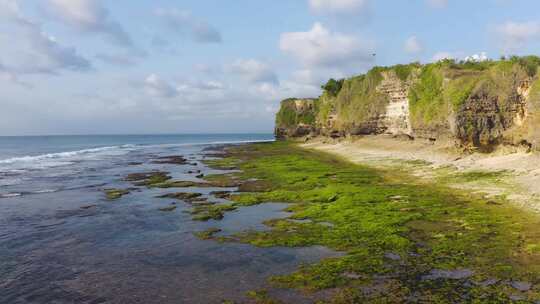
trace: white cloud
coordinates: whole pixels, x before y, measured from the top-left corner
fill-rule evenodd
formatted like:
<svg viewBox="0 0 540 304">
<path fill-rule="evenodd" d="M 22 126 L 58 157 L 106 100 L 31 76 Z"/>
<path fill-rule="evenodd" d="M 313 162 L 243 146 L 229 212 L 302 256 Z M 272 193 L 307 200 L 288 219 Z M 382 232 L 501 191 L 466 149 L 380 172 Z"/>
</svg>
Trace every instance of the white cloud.
<svg viewBox="0 0 540 304">
<path fill-rule="evenodd" d="M 479 54 L 475 54 L 468 56 L 464 58 L 464 61 L 473 62 L 481 62 L 486 61 L 489 59 L 486 52 L 482 52 Z"/>
<path fill-rule="evenodd" d="M 101 34 L 115 44 L 126 47 L 133 47 L 133 42 L 130 36 L 118 22 L 111 18 L 109 12 L 103 7 L 99 5 L 99 1 L 91 0 L 48 0 L 48 5 L 49 11 L 63 22 L 83 32 Z"/>
<path fill-rule="evenodd" d="M 501 38 L 502 46 L 505 51 L 513 51 L 517 50 L 522 47 L 528 42 L 533 39 L 540 38 L 540 22 L 533 21 L 529 22 L 507 22 L 495 28 L 496 32 Z"/>
<path fill-rule="evenodd" d="M 321 14 L 354 14 L 362 11 L 366 9 L 368 4 L 368 0 L 309 0 L 309 4 L 310 8 L 314 13 Z"/>
<path fill-rule="evenodd" d="M 302 69 L 296 71 L 292 73 L 292 80 L 300 84 L 306 85 L 310 85 L 318 87 L 328 78 L 328 75 L 322 76 L 321 77 L 320 73 L 316 73 L 312 70 L 306 69 Z"/>
<path fill-rule="evenodd" d="M 144 81 L 144 87 L 146 92 L 150 95 L 155 97 L 168 98 L 176 97 L 178 94 L 178 90 L 173 86 L 167 82 L 161 79 L 158 75 L 154 74 L 149 74 Z"/>
<path fill-rule="evenodd" d="M 433 55 L 432 60 L 435 62 L 446 59 L 455 59 L 456 56 L 449 52 L 444 52 L 438 52 Z"/>
<path fill-rule="evenodd" d="M 193 40 L 200 43 L 222 43 L 222 36 L 218 29 L 215 28 L 209 24 L 207 22 L 194 17 L 191 12 L 175 9 L 166 9 L 160 8 L 155 10 L 155 15 L 159 17 L 164 21 L 168 28 L 177 33 L 181 33 L 188 32 Z"/>
<path fill-rule="evenodd" d="M 265 63 L 252 59 L 245 60 L 239 59 L 234 62 L 226 67 L 229 72 L 238 74 L 245 78 L 252 83 L 267 83 L 278 84 L 279 82 L 278 78 L 274 71 Z"/>
<path fill-rule="evenodd" d="M 416 36 L 411 36 L 405 41 L 404 48 L 407 53 L 414 54 L 420 53 L 423 49 L 423 47 L 422 45 Z"/>
<path fill-rule="evenodd" d="M 427 0 L 427 3 L 431 6 L 435 8 L 443 8 L 447 6 L 448 4 L 448 0 Z"/>
<path fill-rule="evenodd" d="M 205 91 L 221 90 L 225 89 L 225 85 L 222 83 L 218 81 L 208 81 L 204 82 L 200 82 L 193 85 L 194 88 Z"/>
<path fill-rule="evenodd" d="M 373 61 L 373 57 L 374 45 L 371 41 L 363 40 L 355 36 L 336 32 L 331 32 L 320 23 L 315 23 L 310 31 L 304 32 L 298 32 L 282 33 L 280 40 L 280 49 L 284 52 L 291 55 L 300 61 L 307 67 L 315 67 L 338 68 L 344 67 L 355 68 L 359 66 L 365 66 Z"/>
<path fill-rule="evenodd" d="M 74 71 L 87 71 L 92 68 L 90 61 L 81 56 L 74 47 L 63 46 L 55 37 L 45 32 L 39 24 L 32 21 L 25 17 L 15 1 L 4 1 L 0 3 L 0 10 L 4 19 L 9 22 L 10 30 L 6 32 L 4 37 L 7 41 L 0 41 L 3 46 L 0 52 L 0 60 L 5 63 L 2 67 L 2 73 L 10 79 L 15 80 L 20 76 L 26 74 L 58 74 L 63 71 L 69 70 Z"/>
<path fill-rule="evenodd" d="M 135 57 L 130 54 L 112 54 L 100 53 L 95 56 L 95 57 L 105 63 L 118 66 L 133 66 L 137 64 L 137 59 L 139 59 Z"/>
<path fill-rule="evenodd" d="M 203 92 L 215 92 L 224 90 L 228 88 L 221 82 L 212 80 L 208 81 L 182 82 L 178 82 L 174 83 L 163 79 L 154 73 L 147 76 L 143 82 L 143 86 L 146 93 L 152 97 L 169 99 L 181 96 L 185 97 L 192 94 L 199 95 Z M 134 86 L 138 86 L 137 82 Z"/>
</svg>

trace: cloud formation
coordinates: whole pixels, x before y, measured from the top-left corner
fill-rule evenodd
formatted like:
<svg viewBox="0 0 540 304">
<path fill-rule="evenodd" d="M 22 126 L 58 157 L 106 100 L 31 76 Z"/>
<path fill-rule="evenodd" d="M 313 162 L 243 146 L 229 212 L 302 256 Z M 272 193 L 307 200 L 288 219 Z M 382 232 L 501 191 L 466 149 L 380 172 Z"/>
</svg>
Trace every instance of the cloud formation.
<svg viewBox="0 0 540 304">
<path fill-rule="evenodd" d="M 309 31 L 305 32 L 291 32 L 282 34 L 280 40 L 280 50 L 294 57 L 307 67 L 314 67 L 337 68 L 364 66 L 373 62 L 374 43 L 367 40 L 363 40 L 356 36 L 336 32 L 332 32 L 326 28 L 320 23 L 315 23 Z"/>
<path fill-rule="evenodd" d="M 504 51 L 508 52 L 515 51 L 523 47 L 530 41 L 537 38 L 540 38 L 540 23 L 535 21 L 531 21 L 529 22 L 507 22 L 498 26 L 496 26 L 495 30 L 498 35 L 501 39 L 502 46 Z"/>
<path fill-rule="evenodd" d="M 155 74 L 149 74 L 144 81 L 144 87 L 146 92 L 150 95 L 155 97 L 166 98 L 172 98 L 178 96 L 178 90 L 173 86 Z"/>
<path fill-rule="evenodd" d="M 427 3 L 431 6 L 435 8 L 445 8 L 448 4 L 448 0 L 427 0 Z"/>
<path fill-rule="evenodd" d="M 193 41 L 200 43 L 222 43 L 222 35 L 218 30 L 209 24 L 207 22 L 194 17 L 190 11 L 186 11 L 175 9 L 166 9 L 160 8 L 155 10 L 155 15 L 160 18 L 171 31 L 178 33 L 188 33 Z"/>
<path fill-rule="evenodd" d="M 41 25 L 30 20 L 23 15 L 16 1 L 4 1 L 0 3 L 0 9 L 2 12 L 2 17 L 9 22 L 11 29 L 5 37 L 6 42 L 2 42 L 4 46 L 0 52 L 0 59 L 5 58 L 10 60 L 3 60 L 10 63 L 2 65 L 1 70 L 4 75 L 10 75 L 9 79 L 17 79 L 19 76 L 27 74 L 49 74 L 56 75 L 63 71 L 76 71 L 80 72 L 92 69 L 91 62 L 80 55 L 74 47 L 63 46 L 55 37 L 43 31 Z"/>
<path fill-rule="evenodd" d="M 309 0 L 309 6 L 312 12 L 319 14 L 356 14 L 366 9 L 368 5 L 368 0 Z"/>
<path fill-rule="evenodd" d="M 432 61 L 437 62 L 446 59 L 455 59 L 456 57 L 455 55 L 450 52 L 442 51 L 435 53 L 432 57 Z"/>
<path fill-rule="evenodd" d="M 118 22 L 111 18 L 110 14 L 104 7 L 100 5 L 99 1 L 91 0 L 48 0 L 48 11 L 58 18 L 62 22 L 77 29 L 82 32 L 98 34 L 103 36 L 108 40 L 117 45 L 130 48 L 134 45 L 131 37 Z"/>
<path fill-rule="evenodd" d="M 226 70 L 232 73 L 238 74 L 243 77 L 247 80 L 252 83 L 264 83 L 279 84 L 278 78 L 275 72 L 265 63 L 252 59 L 239 59 L 231 64 L 226 66 Z"/>
<path fill-rule="evenodd" d="M 417 54 L 423 51 L 423 47 L 421 43 L 416 36 L 411 36 L 405 41 L 404 48 L 407 53 L 412 54 Z"/>
</svg>

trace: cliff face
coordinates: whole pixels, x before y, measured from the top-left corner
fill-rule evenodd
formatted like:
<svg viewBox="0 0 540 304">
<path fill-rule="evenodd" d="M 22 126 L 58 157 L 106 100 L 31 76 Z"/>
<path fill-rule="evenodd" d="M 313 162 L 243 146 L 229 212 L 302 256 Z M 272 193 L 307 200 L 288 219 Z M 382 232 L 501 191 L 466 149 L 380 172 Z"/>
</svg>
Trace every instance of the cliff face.
<svg viewBox="0 0 540 304">
<path fill-rule="evenodd" d="M 311 133 L 316 132 L 316 121 L 315 117 L 317 114 L 317 99 L 295 99 L 293 98 L 282 101 L 280 109 L 276 117 L 276 122 L 275 133 L 276 137 L 281 139 L 293 137 L 300 137 L 308 135 Z"/>
<path fill-rule="evenodd" d="M 350 135 L 377 134 L 407 135 L 412 138 L 425 138 L 434 141 L 452 141 L 461 146 L 489 150 L 500 144 L 523 145 L 540 149 L 540 82 L 538 74 L 539 58 L 531 56 L 500 61 L 458 63 L 448 60 L 426 65 L 414 64 L 372 69 L 366 74 L 326 85 L 322 96 L 316 99 L 291 99 L 283 101 L 276 119 L 276 137 L 289 138 L 319 135 L 334 137 L 341 137 Z"/>
</svg>

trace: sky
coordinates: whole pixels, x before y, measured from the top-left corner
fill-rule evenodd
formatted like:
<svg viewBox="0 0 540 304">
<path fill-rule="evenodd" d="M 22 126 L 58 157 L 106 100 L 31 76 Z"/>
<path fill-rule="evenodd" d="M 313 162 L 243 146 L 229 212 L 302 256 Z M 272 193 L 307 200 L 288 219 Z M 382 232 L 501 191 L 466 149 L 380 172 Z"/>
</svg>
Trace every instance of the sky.
<svg viewBox="0 0 540 304">
<path fill-rule="evenodd" d="M 447 58 L 461 59 L 476 54 L 496 59 L 503 55 L 540 54 L 540 2 L 533 0 L 183 0 L 0 0 L 0 135 L 196 133 L 268 133 L 272 131 L 280 100 L 290 97 L 318 97 L 321 85 L 331 77 L 338 78 L 364 73 L 371 67 L 418 61 L 425 63 Z"/>
</svg>

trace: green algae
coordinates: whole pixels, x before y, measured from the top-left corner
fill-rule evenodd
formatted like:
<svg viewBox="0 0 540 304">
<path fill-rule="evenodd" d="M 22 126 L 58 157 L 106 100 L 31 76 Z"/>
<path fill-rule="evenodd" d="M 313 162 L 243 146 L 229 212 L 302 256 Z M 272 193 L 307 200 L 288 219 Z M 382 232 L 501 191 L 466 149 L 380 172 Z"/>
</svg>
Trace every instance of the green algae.
<svg viewBox="0 0 540 304">
<path fill-rule="evenodd" d="M 130 193 L 130 191 L 126 189 L 105 189 L 105 194 L 108 200 L 115 200 L 121 198 L 121 197 Z"/>
<path fill-rule="evenodd" d="M 137 186 L 142 186 L 153 187 L 156 185 L 161 184 L 171 179 L 168 173 L 169 172 L 153 171 L 154 172 L 133 173 L 126 176 L 123 180 L 133 182 Z"/>
<path fill-rule="evenodd" d="M 183 192 L 179 192 L 177 193 L 170 193 L 158 196 L 158 198 L 170 198 L 179 200 L 192 201 L 200 198 L 203 195 L 200 193 Z"/>
<path fill-rule="evenodd" d="M 327 259 L 315 264 L 305 265 L 292 274 L 273 277 L 270 281 L 278 287 L 303 289 L 308 292 L 331 289 L 337 290 L 333 303 L 375 303 L 402 302 L 413 296 L 421 302 L 440 303 L 470 302 L 477 303 L 507 303 L 516 292 L 504 282 L 519 280 L 536 283 L 540 280 L 540 233 L 535 233 L 539 219 L 506 204 L 490 204 L 483 196 L 449 188 L 443 181 L 436 184 L 419 183 L 417 179 L 395 170 L 379 170 L 366 166 L 356 165 L 326 154 L 305 150 L 285 141 L 276 143 L 247 145 L 230 149 L 227 158 L 238 160 L 241 172 L 234 173 L 233 178 L 245 181 L 254 179 L 264 181 L 266 186 L 252 192 L 230 195 L 234 203 L 225 209 L 268 202 L 288 202 L 292 219 L 310 219 L 304 223 L 282 219 L 266 221 L 269 231 L 246 231 L 220 240 L 241 242 L 263 247 L 283 246 L 298 247 L 321 245 L 346 253 L 343 257 Z M 456 271 L 460 269 L 470 270 L 473 274 L 471 278 L 451 279 L 421 279 L 434 270 Z M 469 172 L 455 178 L 458 180 L 497 179 L 501 173 Z M 538 297 L 538 285 L 529 291 L 517 293 L 529 302 Z M 363 289 L 372 291 L 379 285 L 394 291 L 390 293 L 362 292 Z M 474 283 L 496 277 L 499 283 L 486 286 Z M 201 209 L 199 213 L 203 219 L 211 219 L 211 210 Z M 398 262 L 387 257 L 399 257 Z"/>
<path fill-rule="evenodd" d="M 216 204 L 212 205 L 199 205 L 193 208 L 190 212 L 193 216 L 192 219 L 196 221 L 219 220 L 223 219 L 225 213 L 227 212 L 236 210 L 238 208 L 233 204 Z"/>
<path fill-rule="evenodd" d="M 203 160 L 203 163 L 209 167 L 215 169 L 227 170 L 236 169 L 238 165 L 239 161 L 238 159 L 226 158 L 220 158 L 216 159 L 207 159 Z"/>
<path fill-rule="evenodd" d="M 218 228 L 209 228 L 209 229 L 202 231 L 194 233 L 197 238 L 204 240 L 208 240 L 213 239 L 214 235 L 217 233 L 221 232 L 222 230 Z"/>
</svg>

